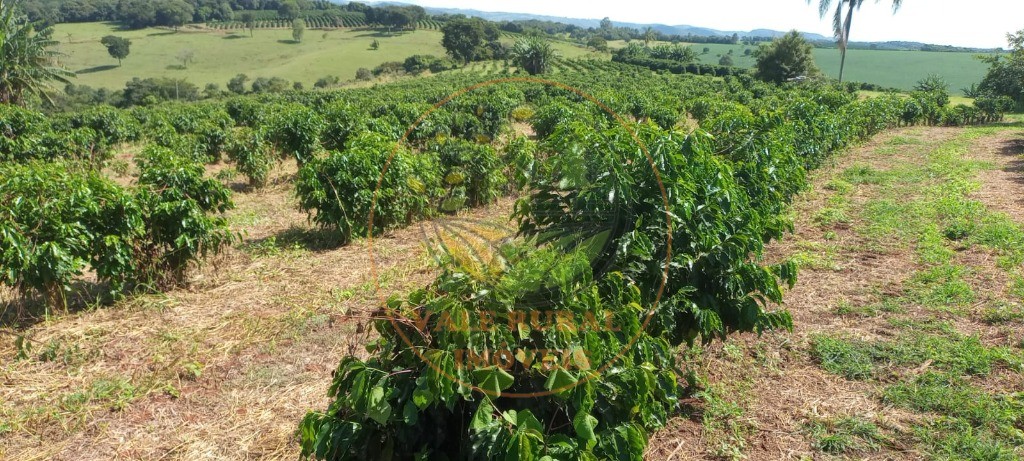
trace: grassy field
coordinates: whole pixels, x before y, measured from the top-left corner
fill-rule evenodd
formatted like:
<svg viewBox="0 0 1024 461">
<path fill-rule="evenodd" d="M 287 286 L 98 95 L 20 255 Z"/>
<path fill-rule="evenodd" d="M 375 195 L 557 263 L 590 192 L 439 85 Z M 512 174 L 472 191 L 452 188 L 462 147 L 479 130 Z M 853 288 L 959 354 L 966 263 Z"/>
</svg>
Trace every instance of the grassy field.
<svg viewBox="0 0 1024 461">
<path fill-rule="evenodd" d="M 372 68 L 386 61 L 401 61 L 414 54 L 444 55 L 445 51 L 440 44 L 442 34 L 435 30 L 423 30 L 392 36 L 367 29 L 306 30 L 303 42 L 293 44 L 290 29 L 257 29 L 251 39 L 248 34 L 198 28 L 189 28 L 176 32 L 164 29 L 118 30 L 116 25 L 104 23 L 58 24 L 54 37 L 60 41 L 60 50 L 68 55 L 62 64 L 79 74 L 74 83 L 117 90 L 134 77 L 166 77 L 185 78 L 201 87 L 213 82 L 224 88 L 228 80 L 237 74 L 244 73 L 251 77 L 279 77 L 311 86 L 318 78 L 335 74 L 344 80 L 353 78 L 358 68 Z M 99 42 L 100 38 L 112 34 L 132 40 L 131 53 L 120 68 Z M 563 42 L 555 42 L 555 48 L 561 57 L 603 56 Z M 195 52 L 195 61 L 184 70 L 176 57 L 185 50 Z M 379 50 L 370 50 L 369 45 L 375 38 L 380 44 Z"/>
<path fill-rule="evenodd" d="M 980 81 L 987 70 L 987 65 L 975 58 L 973 53 L 953 53 L 910 51 L 850 50 L 848 53 L 844 80 L 866 82 L 904 90 L 912 89 L 916 82 L 930 74 L 938 74 L 946 79 L 953 94 L 962 94 L 962 89 Z M 713 44 L 693 44 L 692 46 L 699 54 L 707 47 L 709 52 L 698 57 L 702 63 L 717 64 L 721 56 L 732 50 L 734 65 L 744 67 L 752 67 L 755 62 L 754 57 L 745 55 L 745 50 L 755 51 L 757 46 Z M 815 59 L 819 67 L 830 77 L 838 77 L 840 58 L 839 50 L 816 48 L 814 52 Z M 621 41 L 609 42 L 610 47 L 617 48 L 626 45 Z"/>
<path fill-rule="evenodd" d="M 945 78 L 953 94 L 962 94 L 961 89 L 981 81 L 987 69 L 987 65 L 975 58 L 973 53 L 955 53 L 907 51 L 861 50 L 848 50 L 844 80 L 872 83 L 904 90 L 912 89 L 916 82 L 930 74 L 937 74 Z M 705 47 L 710 48 L 710 52 L 700 57 L 702 62 L 717 64 L 720 56 L 732 50 L 735 66 L 753 67 L 755 61 L 752 56 L 744 56 L 744 49 L 756 50 L 756 46 L 732 45 L 698 44 L 693 46 L 700 53 Z M 814 52 L 815 60 L 824 73 L 832 77 L 838 77 L 840 55 L 838 50 L 816 48 Z"/>
</svg>

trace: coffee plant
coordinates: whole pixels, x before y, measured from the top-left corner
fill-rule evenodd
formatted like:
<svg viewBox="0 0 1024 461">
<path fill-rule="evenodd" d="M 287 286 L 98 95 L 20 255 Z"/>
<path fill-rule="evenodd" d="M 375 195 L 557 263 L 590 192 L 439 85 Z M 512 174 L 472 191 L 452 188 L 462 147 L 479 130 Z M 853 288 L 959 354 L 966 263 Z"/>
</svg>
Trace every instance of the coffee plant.
<svg viewBox="0 0 1024 461">
<path fill-rule="evenodd" d="M 270 144 L 262 130 L 242 127 L 234 133 L 228 145 L 228 158 L 235 163 L 237 171 L 246 176 L 251 187 L 259 188 L 265 186 L 271 171 L 276 162 Z"/>
<path fill-rule="evenodd" d="M 391 228 L 408 224 L 414 217 L 423 216 L 429 203 L 427 197 L 439 184 L 439 170 L 436 164 L 430 165 L 429 157 L 415 155 L 379 134 L 369 133 L 358 135 L 350 140 L 343 151 L 329 152 L 326 157 L 310 159 L 300 170 L 295 183 L 301 209 L 309 213 L 312 221 L 322 226 L 336 229 L 342 242 L 346 242 L 355 237 L 368 235 L 371 212 L 374 232 L 379 233 Z"/>
</svg>

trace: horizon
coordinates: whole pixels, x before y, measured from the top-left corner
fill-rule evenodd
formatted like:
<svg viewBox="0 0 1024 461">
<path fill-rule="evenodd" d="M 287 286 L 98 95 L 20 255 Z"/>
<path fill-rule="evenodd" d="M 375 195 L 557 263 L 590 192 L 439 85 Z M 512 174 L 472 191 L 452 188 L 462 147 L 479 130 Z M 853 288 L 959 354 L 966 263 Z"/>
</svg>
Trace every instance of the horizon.
<svg viewBox="0 0 1024 461">
<path fill-rule="evenodd" d="M 467 0 L 402 0 L 403 2 L 431 8 L 453 8 L 493 13 L 513 13 L 596 20 L 608 17 L 614 23 L 657 24 L 669 26 L 682 25 L 728 31 L 749 31 L 757 29 L 770 29 L 780 31 L 796 30 L 832 37 L 831 14 L 819 17 L 817 0 L 810 4 L 805 1 L 769 2 L 750 0 L 720 0 L 709 5 L 683 1 L 667 6 L 651 0 L 635 0 L 627 5 L 616 2 L 586 2 L 579 0 L 548 1 L 530 0 L 492 0 L 484 3 Z M 978 0 L 969 8 L 949 0 L 934 0 L 926 4 L 919 1 L 905 1 L 899 11 L 893 14 L 891 3 L 887 1 L 866 2 L 860 10 L 854 13 L 850 42 L 874 42 L 903 41 L 977 48 L 1006 48 L 1006 34 L 1024 29 L 1024 23 L 1015 19 L 1024 16 L 1024 3 L 999 0 Z M 987 13 L 996 9 L 1003 12 L 997 16 Z M 829 11 L 834 11 L 838 0 L 834 0 Z M 955 15 L 948 13 L 956 7 Z"/>
</svg>

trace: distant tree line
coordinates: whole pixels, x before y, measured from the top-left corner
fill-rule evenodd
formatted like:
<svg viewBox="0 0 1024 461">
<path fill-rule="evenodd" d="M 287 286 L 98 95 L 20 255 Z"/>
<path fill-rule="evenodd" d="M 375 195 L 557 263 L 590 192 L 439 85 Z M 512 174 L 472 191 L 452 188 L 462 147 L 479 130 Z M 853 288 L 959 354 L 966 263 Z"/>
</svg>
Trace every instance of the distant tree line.
<svg viewBox="0 0 1024 461">
<path fill-rule="evenodd" d="M 359 12 L 365 14 L 367 23 L 396 28 L 415 28 L 418 22 L 428 17 L 424 9 L 418 6 L 392 6 L 375 7 L 353 1 L 345 5 L 338 5 L 325 0 L 312 1 L 308 0 L 25 0 L 23 6 L 24 13 L 33 21 L 42 21 L 49 24 L 106 21 L 119 22 L 130 28 L 141 28 L 155 26 L 176 27 L 189 23 L 234 20 L 236 14 L 245 11 L 277 11 L 281 18 L 291 20 L 298 19 L 303 11 L 324 10 L 333 10 Z"/>
<path fill-rule="evenodd" d="M 30 19 L 52 24 L 63 23 L 106 21 L 120 22 L 129 27 L 136 28 L 152 26 L 167 26 L 176 27 L 187 23 L 220 20 L 230 20 L 233 16 L 232 2 L 225 0 L 26 0 L 23 5 L 24 10 Z"/>
</svg>

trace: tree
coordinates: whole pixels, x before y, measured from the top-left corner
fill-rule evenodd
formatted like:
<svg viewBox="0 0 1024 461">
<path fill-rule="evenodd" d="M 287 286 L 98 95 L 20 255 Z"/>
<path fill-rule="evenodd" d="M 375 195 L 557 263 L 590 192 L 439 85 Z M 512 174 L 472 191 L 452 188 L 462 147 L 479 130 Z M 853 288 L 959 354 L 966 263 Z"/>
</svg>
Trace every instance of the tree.
<svg viewBox="0 0 1024 461">
<path fill-rule="evenodd" d="M 845 64 L 845 59 L 850 32 L 853 13 L 855 9 L 858 11 L 865 0 L 837 0 L 837 6 L 834 13 L 833 22 L 833 30 L 841 56 L 839 78 L 842 83 Z M 819 0 L 819 14 L 823 19 L 832 5 L 832 0 Z M 902 0 L 892 0 L 892 6 L 894 14 L 900 7 Z M 845 4 L 847 7 L 847 11 L 845 21 L 843 17 L 843 8 Z M 812 0 L 807 0 L 809 4 Z"/>
<path fill-rule="evenodd" d="M 767 44 L 762 44 L 756 53 L 756 77 L 766 81 L 780 83 L 799 76 L 811 76 L 817 74 L 818 70 L 812 54 L 813 46 L 803 38 L 801 34 L 794 30 L 782 37 L 778 38 Z"/>
<path fill-rule="evenodd" d="M 117 59 L 120 67 L 121 65 L 121 61 L 129 55 L 130 49 L 130 40 L 124 38 L 111 35 L 109 35 L 102 38 L 101 42 L 106 48 L 111 57 Z"/>
<path fill-rule="evenodd" d="M 512 50 L 512 55 L 517 65 L 525 70 L 531 75 L 541 74 L 547 72 L 551 63 L 556 56 L 550 42 L 536 37 L 529 37 L 515 41 Z"/>
<path fill-rule="evenodd" d="M 719 65 L 722 66 L 728 66 L 730 67 L 734 65 L 734 62 L 731 56 L 727 54 L 727 55 L 722 56 L 719 61 Z"/>
<path fill-rule="evenodd" d="M 181 62 L 183 67 L 187 69 L 188 65 L 194 61 L 195 57 L 195 52 L 190 49 L 185 49 L 178 52 L 177 59 Z"/>
<path fill-rule="evenodd" d="M 405 29 L 415 29 L 418 22 L 426 16 L 425 10 L 421 7 L 417 6 L 389 6 L 377 10 L 372 20 L 388 27 L 390 33 L 392 28 Z"/>
<path fill-rule="evenodd" d="M 254 80 L 252 84 L 252 91 L 255 93 L 279 93 L 287 90 L 290 86 L 288 81 L 280 77 L 264 78 L 266 77 L 259 77 Z"/>
<path fill-rule="evenodd" d="M 989 64 L 989 69 L 977 88 L 977 93 L 989 97 L 1006 97 L 1014 101 L 1018 109 L 1024 108 L 1024 28 L 1015 34 L 1007 34 L 1007 38 L 1010 48 L 1010 53 L 1003 55 L 996 55 L 989 57 L 980 58 Z"/>
<path fill-rule="evenodd" d="M 485 34 L 482 20 L 474 18 L 458 18 L 447 22 L 442 28 L 443 35 L 442 45 L 453 58 L 467 64 L 479 55 L 479 49 L 484 42 Z"/>
<path fill-rule="evenodd" d="M 117 15 L 120 19 L 128 28 L 135 29 L 139 29 L 152 26 L 156 24 L 156 9 L 152 3 L 148 0 L 123 0 L 118 3 L 117 10 Z"/>
<path fill-rule="evenodd" d="M 646 27 L 643 38 L 646 46 L 652 41 L 656 40 L 656 33 L 652 27 Z"/>
<path fill-rule="evenodd" d="M 587 44 L 588 46 L 593 48 L 598 51 L 604 52 L 608 51 L 607 39 L 597 35 L 593 35 L 589 40 Z"/>
<path fill-rule="evenodd" d="M 156 6 L 149 6 L 155 10 L 155 24 L 157 25 L 173 27 L 175 29 L 191 21 L 195 10 L 193 6 L 183 0 L 161 0 L 154 5 Z"/>
<path fill-rule="evenodd" d="M 279 6 L 277 11 L 280 18 L 288 20 L 293 20 L 298 18 L 300 14 L 300 9 L 297 3 L 293 0 L 286 0 L 281 2 Z"/>
<path fill-rule="evenodd" d="M 609 31 L 613 28 L 613 24 L 609 18 L 610 17 L 604 17 L 600 22 L 600 29 L 605 31 Z"/>
<path fill-rule="evenodd" d="M 378 50 L 380 45 L 379 41 L 375 39 L 371 42 L 370 47 L 370 49 L 373 50 Z"/>
<path fill-rule="evenodd" d="M 249 79 L 247 75 L 241 73 L 230 79 L 227 85 L 227 89 L 232 92 L 238 94 L 244 94 L 246 90 L 245 84 Z"/>
<path fill-rule="evenodd" d="M 53 28 L 29 21 L 19 8 L 20 0 L 0 0 L 0 103 L 24 105 L 26 96 L 33 95 L 49 101 L 49 81 L 55 81 L 67 84 L 74 73 L 53 64 L 61 54 L 53 49 L 58 43 L 52 39 Z"/>
<path fill-rule="evenodd" d="M 253 37 L 253 32 L 255 25 L 255 15 L 251 12 L 243 12 L 240 18 L 244 26 L 244 27 L 248 29 L 250 33 L 250 37 Z"/>
<path fill-rule="evenodd" d="M 303 38 L 306 25 L 304 19 L 294 19 L 292 22 L 292 37 L 295 42 L 301 42 Z"/>
</svg>

